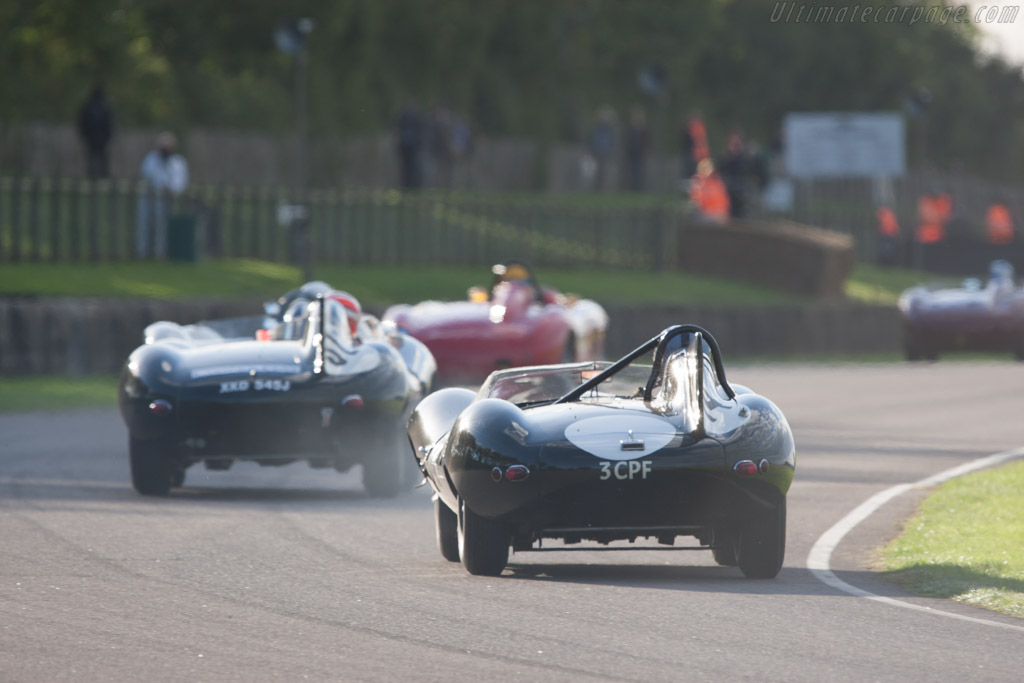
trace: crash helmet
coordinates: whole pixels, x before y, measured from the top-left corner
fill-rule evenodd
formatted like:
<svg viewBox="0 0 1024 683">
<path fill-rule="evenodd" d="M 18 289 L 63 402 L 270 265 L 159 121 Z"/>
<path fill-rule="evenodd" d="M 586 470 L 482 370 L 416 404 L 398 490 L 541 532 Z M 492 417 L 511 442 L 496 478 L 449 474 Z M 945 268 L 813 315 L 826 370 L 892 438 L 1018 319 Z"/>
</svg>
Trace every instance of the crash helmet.
<svg viewBox="0 0 1024 683">
<path fill-rule="evenodd" d="M 356 332 L 362 313 L 361 305 L 355 297 L 349 293 L 344 291 L 336 290 L 325 295 L 326 299 L 332 300 L 337 302 L 346 309 L 350 333 L 355 338 Z"/>
<path fill-rule="evenodd" d="M 990 282 L 1002 284 L 1008 283 L 1012 284 L 1015 279 L 1015 274 L 1013 265 L 1007 260 L 1000 259 L 991 262 L 989 274 Z"/>
</svg>

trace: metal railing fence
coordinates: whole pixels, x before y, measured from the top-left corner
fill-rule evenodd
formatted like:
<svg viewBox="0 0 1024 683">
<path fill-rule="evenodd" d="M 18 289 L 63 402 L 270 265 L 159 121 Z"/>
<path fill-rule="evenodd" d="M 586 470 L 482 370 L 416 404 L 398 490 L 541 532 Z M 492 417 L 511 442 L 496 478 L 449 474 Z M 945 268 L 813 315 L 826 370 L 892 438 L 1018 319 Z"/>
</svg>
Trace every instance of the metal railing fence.
<svg viewBox="0 0 1024 683">
<path fill-rule="evenodd" d="M 594 195 L 561 198 L 547 195 L 420 191 L 404 192 L 392 189 L 312 189 L 298 194 L 286 188 L 213 184 L 194 187 L 183 195 L 167 198 L 171 230 L 182 216 L 194 230 L 195 252 L 199 258 L 254 258 L 278 262 L 296 261 L 296 239 L 301 229 L 316 263 L 333 265 L 468 264 L 489 263 L 514 255 L 544 266 L 598 266 L 651 269 L 673 266 L 676 225 L 685 208 L 682 202 L 668 198 L 612 198 Z M 147 194 L 142 185 L 126 180 L 83 181 L 79 179 L 36 177 L 0 177 L 0 262 L 111 262 L 137 259 L 136 230 L 139 203 Z M 306 220 L 292 220 L 294 206 L 302 206 Z"/>
</svg>

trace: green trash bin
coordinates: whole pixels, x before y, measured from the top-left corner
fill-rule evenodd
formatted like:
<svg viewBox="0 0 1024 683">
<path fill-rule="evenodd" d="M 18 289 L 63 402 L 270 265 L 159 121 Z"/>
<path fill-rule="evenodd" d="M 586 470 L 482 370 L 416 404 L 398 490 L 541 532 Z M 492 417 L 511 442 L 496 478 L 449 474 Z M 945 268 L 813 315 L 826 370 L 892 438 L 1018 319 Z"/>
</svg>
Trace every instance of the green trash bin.
<svg viewBox="0 0 1024 683">
<path fill-rule="evenodd" d="M 196 214 L 177 214 L 169 217 L 168 224 L 168 242 L 167 255 L 170 260 L 193 263 L 197 262 L 197 226 L 198 220 Z"/>
</svg>

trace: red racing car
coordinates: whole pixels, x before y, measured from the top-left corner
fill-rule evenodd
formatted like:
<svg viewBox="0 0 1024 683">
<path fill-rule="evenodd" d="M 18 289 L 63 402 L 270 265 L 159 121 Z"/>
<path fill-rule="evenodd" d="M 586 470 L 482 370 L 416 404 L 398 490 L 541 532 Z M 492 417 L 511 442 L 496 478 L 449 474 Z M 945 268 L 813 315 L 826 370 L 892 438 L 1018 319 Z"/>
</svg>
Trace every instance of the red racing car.
<svg viewBox="0 0 1024 683">
<path fill-rule="evenodd" d="M 489 290 L 481 287 L 470 288 L 468 301 L 446 302 L 428 301 L 413 305 L 396 305 L 386 311 L 383 318 L 426 345 L 436 358 L 438 381 L 445 384 L 480 382 L 493 371 L 512 367 L 598 360 L 602 356 L 608 317 L 603 308 L 594 301 L 568 296 L 548 287 L 540 287 L 532 269 L 522 261 L 508 261 L 492 267 L 493 281 Z"/>
</svg>

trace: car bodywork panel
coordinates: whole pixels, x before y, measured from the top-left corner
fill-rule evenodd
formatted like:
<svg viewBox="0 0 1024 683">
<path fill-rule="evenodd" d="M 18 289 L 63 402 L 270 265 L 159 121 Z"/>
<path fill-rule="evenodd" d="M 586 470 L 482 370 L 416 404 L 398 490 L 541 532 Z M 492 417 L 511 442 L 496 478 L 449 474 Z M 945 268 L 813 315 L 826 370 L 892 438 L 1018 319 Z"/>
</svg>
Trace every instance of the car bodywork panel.
<svg viewBox="0 0 1024 683">
<path fill-rule="evenodd" d="M 969 278 L 958 288 L 935 288 L 919 286 L 908 289 L 900 296 L 899 307 L 903 320 L 907 359 L 936 358 L 939 352 L 962 350 L 991 351 L 1011 351 L 1020 359 L 1024 359 L 1024 290 L 1015 285 L 1012 266 L 1003 260 L 992 263 L 990 279 L 983 287 L 979 279 Z"/>
<path fill-rule="evenodd" d="M 608 318 L 603 308 L 593 301 L 564 296 L 555 290 L 539 286 L 531 270 L 525 266 L 521 279 L 507 280 L 497 276 L 490 292 L 477 288 L 470 291 L 471 300 L 451 302 L 427 301 L 414 305 L 397 305 L 388 309 L 383 317 L 427 345 L 437 361 L 439 377 L 446 383 L 479 382 L 494 370 L 513 367 L 599 359 L 602 354 Z"/>
<path fill-rule="evenodd" d="M 445 505 L 457 512 L 460 499 L 478 515 L 511 528 L 514 548 L 526 549 L 545 538 L 559 538 L 570 543 L 586 539 L 604 542 L 650 536 L 669 543 L 677 535 L 695 535 L 709 543 L 715 528 L 756 515 L 775 506 L 788 490 L 796 467 L 793 435 L 781 411 L 770 401 L 743 387 L 730 387 L 703 349 L 677 352 L 679 378 L 623 395 L 599 384 L 572 400 L 543 400 L 532 406 L 529 396 L 548 398 L 612 367 L 610 363 L 590 363 L 512 370 L 493 374 L 476 395 L 463 389 L 443 389 L 424 400 L 409 420 L 409 436 L 428 481 Z M 529 469 L 529 477 L 518 482 L 500 474 L 519 464 Z M 621 383 L 628 393 L 631 380 L 651 378 L 659 370 L 646 366 Z M 518 404 L 488 395 L 508 391 L 510 383 L 519 383 Z M 734 468 L 741 460 L 758 463 L 754 476 L 739 474 Z"/>
<path fill-rule="evenodd" d="M 330 303 L 319 298 L 297 304 L 306 318 L 294 321 L 285 338 L 261 341 L 232 335 L 246 328 L 246 323 L 179 325 L 161 322 L 147 328 L 146 342 L 129 356 L 119 382 L 119 407 L 132 439 L 143 442 L 169 445 L 171 456 L 182 470 L 200 461 L 220 470 L 237 458 L 274 466 L 304 459 L 314 466 L 332 466 L 341 470 L 374 457 L 382 443 L 393 450 L 402 447 L 402 440 L 394 437 L 422 396 L 430 391 L 435 365 L 426 347 L 394 329 L 386 329 L 369 316 L 359 322 L 360 337 L 353 337 Z"/>
</svg>

